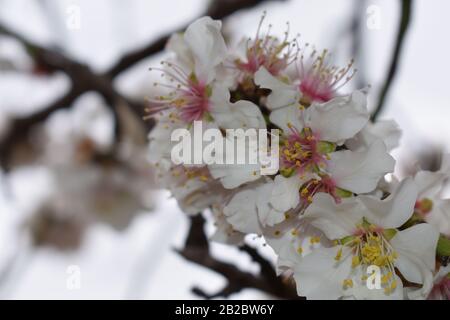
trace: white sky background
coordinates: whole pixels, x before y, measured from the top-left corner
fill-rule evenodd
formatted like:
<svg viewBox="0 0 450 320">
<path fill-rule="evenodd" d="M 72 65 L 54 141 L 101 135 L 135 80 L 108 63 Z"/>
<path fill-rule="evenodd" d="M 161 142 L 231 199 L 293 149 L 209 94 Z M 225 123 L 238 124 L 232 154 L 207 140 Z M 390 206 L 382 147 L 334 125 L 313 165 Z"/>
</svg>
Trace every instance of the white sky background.
<svg viewBox="0 0 450 320">
<path fill-rule="evenodd" d="M 24 258 L 24 266 L 0 292 L 2 298 L 105 298 L 110 299 L 133 298 L 196 298 L 190 292 L 191 285 L 197 285 L 212 292 L 224 285 L 224 280 L 214 273 L 187 263 L 171 251 L 172 246 L 181 246 L 186 233 L 187 221 L 174 202 L 165 200 L 168 196 L 165 192 L 161 197 L 156 214 L 139 216 L 125 232 L 119 233 L 103 225 L 94 226 L 90 229 L 80 251 L 69 255 L 63 255 L 50 249 L 40 250 Z M 116 0 L 66 0 L 60 1 L 0 0 L 0 20 L 31 39 L 47 44 L 58 43 L 69 55 L 88 64 L 96 70 L 105 70 L 125 51 L 144 45 L 161 34 L 183 25 L 201 13 L 206 3 L 202 0 L 126 1 Z M 394 118 L 404 130 L 401 147 L 393 153 L 400 163 L 411 165 L 413 154 L 437 144 L 449 150 L 450 95 L 448 80 L 450 48 L 448 41 L 450 2 L 443 0 L 426 1 L 418 0 L 415 4 L 412 24 L 407 37 L 399 73 L 389 95 L 388 104 L 381 118 Z M 338 59 L 344 62 L 351 58 L 345 51 L 349 41 L 341 35 L 353 13 L 353 0 L 292 0 L 282 3 L 270 3 L 252 10 L 240 12 L 229 19 L 226 28 L 236 41 L 242 36 L 254 35 L 262 10 L 267 9 L 267 21 L 273 24 L 275 33 L 284 31 L 286 21 L 290 21 L 293 34 L 300 32 L 302 40 L 331 49 L 342 43 Z M 68 84 L 65 78 L 57 74 L 49 80 L 38 79 L 22 74 L 0 74 L 0 121 L 8 114 L 26 113 L 42 105 L 65 90 Z M 19 223 L 43 188 L 36 187 L 46 183 L 45 174 L 35 169 L 27 169 L 14 176 L 14 185 L 19 196 L 13 203 L 0 194 L 0 267 L 8 256 L 19 247 L 14 233 Z M 368 5 L 374 4 L 380 7 L 380 30 L 365 29 L 364 43 L 366 55 L 364 63 L 365 74 L 372 87 L 373 97 L 384 79 L 398 23 L 398 1 L 386 0 L 382 1 L 368 1 Z M 124 92 L 138 96 L 145 96 L 152 85 L 152 77 L 147 70 L 157 60 L 146 60 L 119 78 L 118 85 Z M 82 286 L 80 290 L 66 290 L 66 268 L 70 265 L 79 265 L 82 273 Z M 67 7 L 77 5 L 81 10 L 81 30 L 66 29 Z M 242 268 L 255 268 L 248 260 L 231 249 L 218 245 L 213 248 L 227 259 L 238 260 Z M 18 50 L 13 42 L 0 41 L 0 54 L 13 56 L 26 64 L 27 56 L 17 56 Z M 246 290 L 232 298 L 258 298 L 264 295 L 252 290 Z M 141 271 L 144 265 L 146 272 Z"/>
</svg>

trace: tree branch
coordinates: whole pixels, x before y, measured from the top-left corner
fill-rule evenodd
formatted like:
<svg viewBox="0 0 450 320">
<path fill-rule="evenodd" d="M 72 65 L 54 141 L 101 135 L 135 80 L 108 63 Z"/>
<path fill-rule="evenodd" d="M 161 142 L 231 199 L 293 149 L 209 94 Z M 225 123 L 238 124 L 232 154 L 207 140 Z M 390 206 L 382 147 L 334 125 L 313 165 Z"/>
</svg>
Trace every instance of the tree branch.
<svg viewBox="0 0 450 320">
<path fill-rule="evenodd" d="M 108 77 L 113 78 L 122 72 L 131 67 L 135 64 L 146 58 L 163 50 L 167 41 L 172 34 L 186 29 L 188 25 L 185 25 L 177 30 L 166 34 L 160 37 L 156 40 L 148 45 L 124 55 L 106 74 Z M 250 8 L 270 0 L 212 0 L 209 7 L 202 16 L 209 16 L 215 19 L 222 19 L 240 10 Z M 271 0 L 274 1 L 286 1 L 284 0 Z"/>
<path fill-rule="evenodd" d="M 272 265 L 265 259 L 253 248 L 247 245 L 240 248 L 240 250 L 247 253 L 254 261 L 260 265 L 261 271 L 259 275 L 255 275 L 241 270 L 229 263 L 223 262 L 213 257 L 210 252 L 207 238 L 204 231 L 204 218 L 200 215 L 191 218 L 191 227 L 185 244 L 185 248 L 177 251 L 181 256 L 190 261 L 214 271 L 224 276 L 227 280 L 227 285 L 216 293 L 210 294 L 198 287 L 194 287 L 192 291 L 203 298 L 210 299 L 218 297 L 227 297 L 246 288 L 251 288 L 260 290 L 278 298 L 293 299 L 300 299 L 296 293 L 294 287 L 285 282 L 279 277 L 277 277 Z"/>
<path fill-rule="evenodd" d="M 393 83 L 393 81 L 397 72 L 402 49 L 407 31 L 410 24 L 412 9 L 413 0 L 401 0 L 401 17 L 394 51 L 393 53 L 389 70 L 380 94 L 379 100 L 377 106 L 372 115 L 371 120 L 375 121 L 384 108 L 387 95 Z"/>
</svg>

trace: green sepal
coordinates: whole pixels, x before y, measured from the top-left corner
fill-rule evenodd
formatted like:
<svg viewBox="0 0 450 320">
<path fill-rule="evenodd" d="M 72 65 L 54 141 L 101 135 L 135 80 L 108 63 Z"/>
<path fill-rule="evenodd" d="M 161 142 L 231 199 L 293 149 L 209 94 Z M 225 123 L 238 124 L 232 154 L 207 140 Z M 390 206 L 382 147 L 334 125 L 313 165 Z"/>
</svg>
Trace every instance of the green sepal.
<svg viewBox="0 0 450 320">
<path fill-rule="evenodd" d="M 388 240 L 390 240 L 397 234 L 397 230 L 392 228 L 393 229 L 384 229 L 383 232 L 384 237 Z"/>
<path fill-rule="evenodd" d="M 440 256 L 450 256 L 450 239 L 449 239 L 442 235 L 440 235 L 437 246 L 437 254 Z"/>
<path fill-rule="evenodd" d="M 208 112 L 207 111 L 204 115 L 204 120 L 208 122 L 213 122 L 214 120 L 214 119 L 210 113 Z"/>
<path fill-rule="evenodd" d="M 330 142 L 324 141 L 319 141 L 317 144 L 317 151 L 321 154 L 328 154 L 335 151 L 336 149 L 336 144 Z"/>
<path fill-rule="evenodd" d="M 285 177 L 288 178 L 292 176 L 295 172 L 295 169 L 293 168 L 283 168 L 281 169 L 280 170 L 280 174 Z"/>
<path fill-rule="evenodd" d="M 212 87 L 208 85 L 207 85 L 205 89 L 205 92 L 207 97 L 211 97 L 212 95 Z"/>
<path fill-rule="evenodd" d="M 198 83 L 198 79 L 194 72 L 191 72 L 189 75 L 189 80 L 193 82 L 194 83 Z"/>
<path fill-rule="evenodd" d="M 350 191 L 336 187 L 335 190 L 336 195 L 341 198 L 348 198 L 353 196 L 353 193 Z"/>
<path fill-rule="evenodd" d="M 355 236 L 351 235 L 344 237 L 338 240 L 336 240 L 337 244 L 344 245 L 354 240 L 355 238 Z"/>
</svg>

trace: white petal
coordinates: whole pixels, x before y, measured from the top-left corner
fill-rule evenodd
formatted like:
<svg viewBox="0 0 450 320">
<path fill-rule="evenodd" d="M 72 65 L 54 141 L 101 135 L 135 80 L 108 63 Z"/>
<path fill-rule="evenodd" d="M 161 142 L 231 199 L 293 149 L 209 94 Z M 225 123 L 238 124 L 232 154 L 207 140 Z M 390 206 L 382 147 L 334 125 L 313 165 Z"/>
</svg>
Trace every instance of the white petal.
<svg viewBox="0 0 450 320">
<path fill-rule="evenodd" d="M 258 195 L 257 198 L 257 204 L 256 202 L 258 215 L 260 221 L 263 226 L 273 226 L 281 222 L 285 219 L 284 211 L 275 210 L 270 203 L 270 199 L 273 189 L 274 185 L 272 181 L 263 184 L 255 189 Z"/>
<path fill-rule="evenodd" d="M 306 210 L 304 216 L 306 218 L 311 219 L 311 224 L 318 229 L 319 229 L 331 240 L 340 239 L 346 236 L 352 235 L 356 229 L 356 225 L 361 222 L 364 215 L 364 210 L 356 198 L 351 198 L 343 199 L 340 204 L 336 204 L 333 198 L 329 194 L 323 193 L 319 193 L 314 196 L 313 201 Z"/>
<path fill-rule="evenodd" d="M 323 104 L 314 103 L 306 110 L 308 114 L 307 118 L 310 126 L 315 133 L 319 135 L 320 139 L 326 141 L 342 143 L 343 140 L 351 138 L 363 128 L 369 119 L 369 114 L 366 108 L 367 100 L 366 95 L 359 90 L 348 96 L 335 98 Z"/>
<path fill-rule="evenodd" d="M 320 299 L 324 300 L 337 299 L 341 297 L 345 294 L 342 284 L 343 280 L 347 278 L 351 270 L 351 259 L 347 258 L 342 260 L 338 263 L 334 259 L 339 249 L 337 246 L 330 248 L 319 248 L 303 258 L 295 267 L 294 272 L 294 277 L 297 287 L 297 291 L 300 296 L 305 296 L 309 299 Z"/>
<path fill-rule="evenodd" d="M 427 299 L 430 293 L 433 288 L 434 283 L 433 280 L 433 274 L 430 272 L 424 272 L 422 273 L 423 279 L 423 283 L 421 288 L 417 288 L 411 287 L 405 288 L 406 293 L 407 297 L 411 300 L 422 300 Z"/>
<path fill-rule="evenodd" d="M 261 67 L 255 74 L 255 83 L 261 87 L 266 88 L 272 90 L 267 100 L 267 107 L 272 110 L 293 105 L 297 105 L 299 100 L 299 91 L 293 86 L 287 84 L 279 80 L 273 76 L 267 71 L 265 67 Z"/>
<path fill-rule="evenodd" d="M 287 178 L 281 175 L 277 175 L 274 181 L 274 185 L 272 193 L 270 197 L 270 203 L 275 209 L 284 213 L 284 212 L 296 207 L 299 203 L 300 199 L 299 192 L 300 187 L 305 181 L 297 175 Z"/>
<path fill-rule="evenodd" d="M 358 198 L 364 205 L 366 207 L 365 216 L 370 222 L 384 228 L 397 228 L 404 224 L 412 215 L 417 196 L 417 189 L 412 179 L 411 178 L 407 178 L 402 181 L 394 192 L 385 199 L 381 200 L 375 197 L 366 195 L 359 195 Z"/>
<path fill-rule="evenodd" d="M 211 236 L 211 240 L 217 242 L 226 244 L 237 245 L 242 244 L 245 236 L 246 235 L 234 229 L 228 222 L 222 211 L 218 210 L 217 208 L 213 207 L 212 211 L 216 228 L 215 233 Z"/>
<path fill-rule="evenodd" d="M 256 233 L 260 234 L 262 232 L 260 223 L 258 218 L 256 202 L 257 200 L 257 194 L 253 189 L 248 189 L 239 192 L 235 195 L 233 197 L 223 211 L 226 216 L 227 221 L 237 230 L 244 233 Z"/>
<path fill-rule="evenodd" d="M 283 130 L 285 135 L 289 135 L 290 132 L 289 125 L 291 125 L 300 132 L 303 128 L 303 124 L 301 120 L 302 112 L 297 106 L 292 105 L 288 107 L 284 108 L 277 109 L 271 112 L 270 117 L 270 121 L 276 125 Z"/>
<path fill-rule="evenodd" d="M 327 170 L 337 185 L 341 188 L 357 193 L 365 193 L 373 191 L 382 177 L 386 174 L 394 170 L 395 160 L 387 153 L 385 145 L 381 140 L 377 140 L 370 146 L 368 150 L 359 152 L 354 152 L 349 150 L 334 152 L 330 154 L 331 159 Z"/>
<path fill-rule="evenodd" d="M 149 147 L 148 158 L 151 163 L 156 164 L 154 163 L 164 164 L 168 163 L 171 164 L 171 154 L 172 148 L 177 142 L 171 142 L 171 135 L 174 130 L 182 127 L 184 125 L 182 123 L 177 121 L 173 122 L 169 120 L 167 111 L 159 118 L 157 123 L 155 126 L 150 132 L 148 136 L 149 142 Z"/>
<path fill-rule="evenodd" d="M 279 274 L 294 267 L 299 262 L 302 257 L 302 253 L 297 250 L 302 247 L 302 243 L 306 235 L 294 232 L 299 227 L 300 221 L 297 216 L 292 216 L 273 227 L 267 227 L 263 228 L 263 235 L 268 245 L 274 250 L 277 255 L 277 272 Z"/>
<path fill-rule="evenodd" d="M 368 122 L 366 126 L 353 138 L 345 142 L 345 144 L 350 150 L 354 151 L 358 151 L 363 150 L 372 144 L 376 140 L 380 139 L 384 142 L 386 146 L 388 151 L 390 151 L 398 146 L 402 132 L 397 123 L 393 120 L 382 120 L 375 123 Z"/>
<path fill-rule="evenodd" d="M 443 199 L 445 200 L 437 199 L 433 199 L 433 207 L 431 211 L 424 216 L 425 220 L 439 230 L 439 232 L 449 237 L 450 237 L 450 199 Z"/>
<path fill-rule="evenodd" d="M 363 274 L 363 272 L 368 270 L 365 268 L 357 268 L 355 274 L 352 278 L 354 286 L 348 291 L 358 300 L 400 300 L 404 299 L 403 285 L 401 279 L 397 275 L 393 275 L 397 285 L 394 291 L 386 294 L 383 287 L 379 289 L 375 288 L 369 289 L 367 285 L 367 280 L 361 280 L 362 276 L 367 276 L 370 274 Z"/>
<path fill-rule="evenodd" d="M 213 204 L 223 199 L 226 190 L 217 182 L 208 181 L 206 182 L 199 179 L 189 179 L 183 183 L 180 184 L 177 176 L 172 176 L 171 172 L 166 173 L 167 180 L 171 179 L 173 181 L 166 181 L 166 187 L 171 190 L 172 194 L 177 201 L 182 211 L 188 214 L 196 214 L 211 206 Z"/>
<path fill-rule="evenodd" d="M 207 79 L 212 69 L 224 60 L 228 51 L 223 37 L 221 33 L 221 22 L 217 20 L 213 20 L 209 17 L 202 17 L 191 24 L 185 31 L 184 38 L 187 45 L 190 49 L 194 57 L 197 77 L 198 76 L 203 79 Z"/>
<path fill-rule="evenodd" d="M 177 64 L 181 64 L 182 67 L 188 70 L 193 70 L 195 63 L 194 58 L 190 49 L 187 45 L 185 41 L 183 33 L 174 33 L 167 42 L 166 49 L 175 53 L 176 55 Z"/>
<path fill-rule="evenodd" d="M 423 223 L 398 232 L 390 242 L 394 249 L 398 253 L 398 257 L 395 263 L 404 277 L 411 282 L 420 284 L 424 282 L 424 274 L 434 272 L 435 264 L 436 247 L 439 237 L 439 233 L 433 226 Z"/>
<path fill-rule="evenodd" d="M 266 129 L 266 126 L 264 118 L 258 106 L 249 101 L 244 100 L 240 100 L 234 103 L 230 103 L 230 94 L 228 89 L 221 85 L 215 85 L 212 92 L 211 101 L 210 112 L 218 126 L 224 129 L 236 129 L 240 128 L 245 129 L 249 128 Z"/>
<path fill-rule="evenodd" d="M 422 199 L 427 197 L 432 198 L 438 195 L 438 193 L 442 190 L 444 182 L 448 176 L 448 173 L 440 172 L 418 171 L 414 177 L 414 181 L 418 188 L 419 194 L 418 199 Z"/>
<path fill-rule="evenodd" d="M 210 172 L 212 177 L 220 180 L 225 189 L 232 189 L 249 182 L 255 181 L 261 177 L 260 172 L 260 164 L 237 165 L 239 164 L 229 165 L 214 164 L 208 166 Z"/>
</svg>

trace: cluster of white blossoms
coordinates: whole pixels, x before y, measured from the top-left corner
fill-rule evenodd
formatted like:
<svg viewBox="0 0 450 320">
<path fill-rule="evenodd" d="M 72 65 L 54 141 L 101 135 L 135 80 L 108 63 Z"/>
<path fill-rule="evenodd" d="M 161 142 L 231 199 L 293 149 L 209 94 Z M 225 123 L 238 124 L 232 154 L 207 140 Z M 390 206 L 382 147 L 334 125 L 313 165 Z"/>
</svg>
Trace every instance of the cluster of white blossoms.
<svg viewBox="0 0 450 320">
<path fill-rule="evenodd" d="M 450 298 L 450 275 L 443 256 L 449 255 L 450 217 L 450 199 L 440 199 L 441 190 L 450 173 L 450 168 L 444 165 L 439 172 L 418 171 L 415 176 L 398 181 L 394 178 L 387 181 L 385 175 L 393 172 L 395 163 L 389 152 L 398 145 L 400 130 L 394 121 L 371 122 L 367 107 L 367 88 L 343 95 L 338 92 L 354 75 L 353 62 L 341 68 L 333 65 L 327 50 L 319 51 L 308 45 L 299 46 L 297 38 L 290 39 L 288 31 L 281 39 L 262 31 L 263 17 L 254 38 L 245 39 L 233 50 L 228 48 L 221 33 L 221 22 L 205 16 L 190 25 L 184 33 L 172 35 L 166 47 L 173 55 L 159 67 L 163 80 L 155 84 L 159 94 L 150 99 L 149 114 L 158 120 L 150 135 L 150 160 L 156 165 L 161 186 L 170 189 L 182 209 L 189 214 L 195 214 L 208 209 L 212 211 L 217 229 L 212 240 L 239 245 L 247 234 L 261 235 L 278 256 L 277 271 L 281 276 L 293 277 L 299 295 L 311 299 L 403 299 Z M 181 128 L 192 130 L 194 121 L 202 121 L 203 127 L 224 130 L 239 128 L 280 129 L 279 146 L 279 169 L 272 175 L 261 175 L 254 164 L 229 164 L 175 165 L 171 160 L 171 131 Z"/>
</svg>

